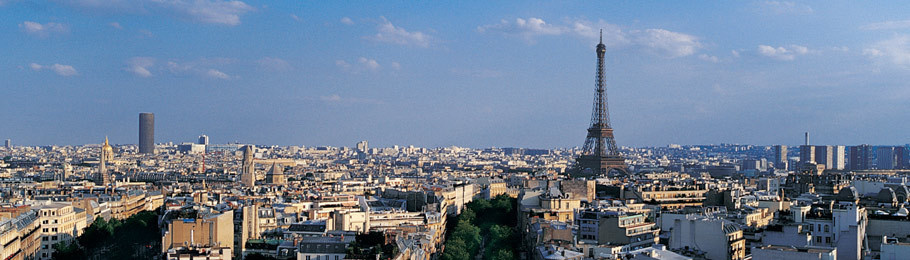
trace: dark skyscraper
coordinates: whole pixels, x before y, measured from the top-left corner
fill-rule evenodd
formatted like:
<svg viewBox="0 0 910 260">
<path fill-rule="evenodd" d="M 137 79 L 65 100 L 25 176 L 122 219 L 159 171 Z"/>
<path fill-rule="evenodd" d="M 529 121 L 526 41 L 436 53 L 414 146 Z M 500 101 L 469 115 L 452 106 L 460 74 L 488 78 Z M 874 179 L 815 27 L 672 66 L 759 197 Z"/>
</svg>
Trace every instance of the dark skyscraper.
<svg viewBox="0 0 910 260">
<path fill-rule="evenodd" d="M 810 145 L 809 138 L 809 133 L 805 131 L 805 138 L 804 145 L 799 146 L 799 152 L 800 164 L 812 163 L 816 163 L 815 153 L 815 147 Z"/>
<path fill-rule="evenodd" d="M 153 154 L 155 150 L 154 135 L 154 113 L 140 113 L 139 118 L 139 153 L 146 154 Z"/>
<path fill-rule="evenodd" d="M 872 169 L 873 155 L 873 147 L 869 145 L 864 144 L 857 146 L 851 146 L 849 150 L 849 170 L 865 170 Z"/>
<path fill-rule="evenodd" d="M 620 154 L 613 135 L 613 130 L 610 124 L 607 99 L 604 66 L 604 61 L 606 48 L 602 41 L 602 34 L 601 41 L 596 48 L 597 62 L 595 92 L 595 96 L 590 127 L 587 130 L 587 137 L 583 149 L 583 154 L 576 159 L 576 174 L 583 176 L 593 174 L 605 174 L 614 169 L 623 172 L 627 171 L 624 159 Z"/>
<path fill-rule="evenodd" d="M 778 145 L 774 146 L 774 167 L 777 169 L 783 170 L 787 170 L 788 166 L 787 150 L 787 146 L 783 145 Z"/>
</svg>

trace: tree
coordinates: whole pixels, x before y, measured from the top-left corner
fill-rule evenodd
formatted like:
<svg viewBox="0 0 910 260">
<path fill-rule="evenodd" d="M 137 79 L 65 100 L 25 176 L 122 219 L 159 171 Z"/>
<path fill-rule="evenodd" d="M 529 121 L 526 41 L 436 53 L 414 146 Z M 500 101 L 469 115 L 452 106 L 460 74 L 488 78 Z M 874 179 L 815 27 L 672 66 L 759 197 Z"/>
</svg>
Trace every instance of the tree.
<svg viewBox="0 0 910 260">
<path fill-rule="evenodd" d="M 456 260 L 471 259 L 471 255 L 465 247 L 465 243 L 463 240 L 455 238 L 457 239 L 447 241 L 446 244 L 445 250 L 442 256 L 442 260 Z"/>
<path fill-rule="evenodd" d="M 54 259 L 86 259 L 87 255 L 84 249 L 78 245 L 75 241 L 69 242 L 71 243 L 60 242 L 53 245 L 53 247 L 55 250 L 51 257 Z"/>
<path fill-rule="evenodd" d="M 491 203 L 489 201 L 485 200 L 475 200 L 470 203 L 468 203 L 468 207 L 474 211 L 475 212 L 484 212 L 491 207 Z"/>
<path fill-rule="evenodd" d="M 514 254 L 511 250 L 507 249 L 500 249 L 496 251 L 496 253 L 489 259 L 496 260 L 512 260 L 516 259 Z"/>
<path fill-rule="evenodd" d="M 470 208 L 466 208 L 462 213 L 462 214 L 458 216 L 458 220 L 466 220 L 469 222 L 474 222 L 474 221 L 476 218 L 476 213 L 472 210 Z"/>
<path fill-rule="evenodd" d="M 504 241 L 508 240 L 509 238 L 512 234 L 512 229 L 509 227 L 502 225 L 495 225 L 491 227 L 489 232 L 491 241 L 495 243 L 495 242 Z"/>
</svg>

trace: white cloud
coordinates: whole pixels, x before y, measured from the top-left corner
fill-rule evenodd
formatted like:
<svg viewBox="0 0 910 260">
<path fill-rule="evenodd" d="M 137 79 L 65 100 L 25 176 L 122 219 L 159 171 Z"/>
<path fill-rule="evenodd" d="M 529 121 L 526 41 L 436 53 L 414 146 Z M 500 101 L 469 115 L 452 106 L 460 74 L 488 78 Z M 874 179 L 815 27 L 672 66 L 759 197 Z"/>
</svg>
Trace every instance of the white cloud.
<svg viewBox="0 0 910 260">
<path fill-rule="evenodd" d="M 364 57 L 360 57 L 358 60 L 359 63 L 365 67 L 371 70 L 378 70 L 380 67 L 379 63 L 375 60 L 373 59 L 369 59 Z"/>
<path fill-rule="evenodd" d="M 880 41 L 863 50 L 863 54 L 872 59 L 878 61 L 887 62 L 895 65 L 902 66 L 906 68 L 910 68 L 910 35 L 897 35 L 890 39 Z"/>
<path fill-rule="evenodd" d="M 714 63 L 718 63 L 720 61 L 718 57 L 705 54 L 701 54 L 697 56 L 699 57 L 698 58 L 702 60 Z"/>
<path fill-rule="evenodd" d="M 354 23 L 354 22 L 351 18 L 347 17 L 342 17 L 340 20 L 341 23 L 348 25 L 353 25 Z"/>
<path fill-rule="evenodd" d="M 739 51 L 735 50 L 731 50 L 731 54 L 735 57 L 740 57 L 740 55 Z"/>
<path fill-rule="evenodd" d="M 19 26 L 22 30 L 29 34 L 43 37 L 47 36 L 52 33 L 64 33 L 69 31 L 68 26 L 63 24 L 50 22 L 43 24 L 35 22 L 29 21 L 25 21 L 19 24 Z"/>
<path fill-rule="evenodd" d="M 176 14 L 195 21 L 205 23 L 231 25 L 231 26 L 240 24 L 240 16 L 255 9 L 241 1 L 203 0 L 148 0 L 154 3 L 156 3 L 163 8 L 170 10 Z"/>
<path fill-rule="evenodd" d="M 232 77 L 227 74 L 218 70 L 214 69 L 209 69 L 206 73 L 206 75 L 212 78 L 223 79 L 229 79 Z"/>
<path fill-rule="evenodd" d="M 232 26 L 240 24 L 240 16 L 256 9 L 241 1 L 235 0 L 124 0 L 71 0 L 64 3 L 78 8 L 85 9 L 96 10 L 104 12 L 113 12 L 147 14 L 162 14 L 183 19 L 204 23 L 229 25 Z"/>
<path fill-rule="evenodd" d="M 394 25 L 384 17 L 381 17 L 382 21 L 378 26 L 378 31 L 375 35 L 367 37 L 369 39 L 380 42 L 392 43 L 402 45 L 412 45 L 425 48 L 429 47 L 432 37 L 425 33 L 417 31 L 410 32 L 400 27 Z"/>
<path fill-rule="evenodd" d="M 344 69 L 348 69 L 351 68 L 351 65 L 345 61 L 343 60 L 336 60 L 335 62 L 336 66 L 340 67 Z"/>
<path fill-rule="evenodd" d="M 291 69 L 291 67 L 289 63 L 283 59 L 271 57 L 265 57 L 255 61 L 259 66 L 265 69 L 276 71 L 287 71 Z"/>
<path fill-rule="evenodd" d="M 810 14 L 814 12 L 814 11 L 810 6 L 803 4 L 796 3 L 787 1 L 765 1 L 759 3 L 759 10 L 766 13 L 777 14 Z"/>
<path fill-rule="evenodd" d="M 79 75 L 75 68 L 69 65 L 55 64 L 46 66 L 35 63 L 30 63 L 29 66 L 32 70 L 37 71 L 46 70 L 50 70 L 61 76 L 72 76 Z"/>
<path fill-rule="evenodd" d="M 337 94 L 333 94 L 328 96 L 320 96 L 319 99 L 320 100 L 327 103 L 340 104 L 346 103 L 351 104 L 367 104 L 380 105 L 385 103 L 379 100 L 365 98 L 343 97 Z"/>
<path fill-rule="evenodd" d="M 775 48 L 771 46 L 765 45 L 758 45 L 758 51 L 761 55 L 775 59 L 787 61 L 794 60 L 796 56 L 801 55 L 805 55 L 811 53 L 816 53 L 817 51 L 810 50 L 810 49 L 804 46 L 796 45 L 790 45 L 787 47 L 780 46 Z"/>
<path fill-rule="evenodd" d="M 339 95 L 335 94 L 328 96 L 321 96 L 320 99 L 327 102 L 336 102 L 341 101 L 341 97 Z"/>
<path fill-rule="evenodd" d="M 648 29 L 637 35 L 636 42 L 641 45 L 649 47 L 654 50 L 656 50 L 670 57 L 678 57 L 693 55 L 697 49 L 701 48 L 701 44 L 695 36 L 670 31 L 662 29 Z"/>
<path fill-rule="evenodd" d="M 301 18 L 294 14 L 291 14 L 290 16 L 293 20 L 297 21 L 301 21 Z"/>
<path fill-rule="evenodd" d="M 59 75 L 64 76 L 73 76 L 78 74 L 76 70 L 71 66 L 69 65 L 54 64 L 50 66 L 51 71 L 52 70 Z"/>
<path fill-rule="evenodd" d="M 896 21 L 887 21 L 875 23 L 868 24 L 860 27 L 860 29 L 867 30 L 888 30 L 905 29 L 910 28 L 910 20 L 898 20 Z"/>
<path fill-rule="evenodd" d="M 141 77 L 148 77 L 153 76 L 149 68 L 155 65 L 155 59 L 150 57 L 134 57 L 127 62 L 128 66 L 125 70 L 134 74 Z"/>
<path fill-rule="evenodd" d="M 112 22 L 108 24 L 110 25 L 110 26 L 117 29 L 123 29 L 123 27 L 117 22 Z"/>
<path fill-rule="evenodd" d="M 186 62 L 172 60 L 158 64 L 155 58 L 149 57 L 134 57 L 127 61 L 127 66 L 124 70 L 140 77 L 149 77 L 153 76 L 153 71 L 165 72 L 174 75 L 190 75 L 221 79 L 237 78 L 227 74 L 216 68 L 225 65 L 236 62 L 232 59 L 224 58 L 202 58 L 197 60 Z M 255 63 L 262 65 L 259 60 Z M 253 65 L 253 61 L 248 64 Z"/>
<path fill-rule="evenodd" d="M 533 39 L 539 36 L 550 35 L 558 35 L 574 31 L 568 27 L 551 25 L 539 18 L 532 17 L 527 19 L 517 18 L 511 22 L 504 19 L 497 24 L 485 25 L 477 27 L 477 31 L 482 33 L 489 32 L 499 33 L 519 36 L 532 43 Z M 583 34 L 590 34 L 593 29 L 589 26 L 582 24 L 577 24 L 576 32 Z"/>
<path fill-rule="evenodd" d="M 339 60 L 335 60 L 335 65 L 341 69 L 352 73 L 373 72 L 380 71 L 384 66 L 388 66 L 394 70 L 399 70 L 401 66 L 398 62 L 381 63 L 375 59 L 364 57 L 360 57 L 353 61 Z"/>
<path fill-rule="evenodd" d="M 533 17 L 528 19 L 518 18 L 513 21 L 503 20 L 496 24 L 478 26 L 477 31 L 481 33 L 495 33 L 520 37 L 530 43 L 534 43 L 537 37 L 567 35 L 579 37 L 586 40 L 598 40 L 600 36 L 600 30 L 603 29 L 603 44 L 612 47 L 638 47 L 672 58 L 692 55 L 702 48 L 702 44 L 697 36 L 661 29 L 653 29 L 624 31 L 621 27 L 601 21 L 593 22 L 581 19 L 569 20 L 563 23 L 555 24 L 548 23 L 542 19 Z"/>
</svg>

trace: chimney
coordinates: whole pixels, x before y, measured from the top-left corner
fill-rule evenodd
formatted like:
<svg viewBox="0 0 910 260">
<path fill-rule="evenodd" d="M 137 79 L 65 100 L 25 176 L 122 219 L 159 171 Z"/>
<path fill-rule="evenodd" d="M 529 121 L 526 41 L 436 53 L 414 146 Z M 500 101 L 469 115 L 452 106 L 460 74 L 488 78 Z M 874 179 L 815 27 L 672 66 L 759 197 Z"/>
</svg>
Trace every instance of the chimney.
<svg viewBox="0 0 910 260">
<path fill-rule="evenodd" d="M 808 146 L 810 142 L 809 139 L 809 132 L 805 132 L 805 145 L 807 145 Z"/>
</svg>

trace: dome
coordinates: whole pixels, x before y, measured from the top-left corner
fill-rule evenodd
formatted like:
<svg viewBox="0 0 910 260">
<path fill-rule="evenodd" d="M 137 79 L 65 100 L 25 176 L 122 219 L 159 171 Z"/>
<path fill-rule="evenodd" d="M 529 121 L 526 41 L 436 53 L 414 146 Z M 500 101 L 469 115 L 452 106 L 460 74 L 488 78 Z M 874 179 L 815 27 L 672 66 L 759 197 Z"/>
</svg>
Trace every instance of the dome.
<svg viewBox="0 0 910 260">
<path fill-rule="evenodd" d="M 875 198 L 877 202 L 884 203 L 894 204 L 897 202 L 896 195 L 893 189 L 886 187 L 882 189 L 881 189 Z"/>
<path fill-rule="evenodd" d="M 838 193 L 836 197 L 837 202 L 838 201 L 856 201 L 860 198 L 859 197 L 857 190 L 852 186 L 849 186 L 842 188 Z"/>
<path fill-rule="evenodd" d="M 102 147 L 101 157 L 105 160 L 109 161 L 113 159 L 113 150 L 112 146 L 109 145 L 109 142 L 107 137 L 105 137 L 105 141 Z"/>
<path fill-rule="evenodd" d="M 894 190 L 897 201 L 902 203 L 907 201 L 908 197 L 909 194 L 910 196 L 910 191 L 905 185 L 901 184 L 886 184 L 886 187 L 888 187 Z"/>
</svg>

